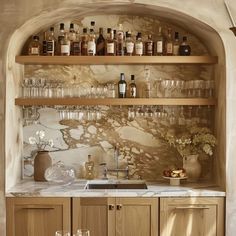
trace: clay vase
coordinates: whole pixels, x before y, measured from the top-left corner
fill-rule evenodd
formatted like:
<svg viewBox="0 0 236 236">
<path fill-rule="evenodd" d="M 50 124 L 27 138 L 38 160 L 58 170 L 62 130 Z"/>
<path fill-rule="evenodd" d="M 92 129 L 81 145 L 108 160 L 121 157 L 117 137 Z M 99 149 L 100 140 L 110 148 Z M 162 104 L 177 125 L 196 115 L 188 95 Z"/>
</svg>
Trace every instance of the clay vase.
<svg viewBox="0 0 236 236">
<path fill-rule="evenodd" d="M 195 155 L 190 155 L 184 158 L 183 161 L 183 167 L 186 171 L 186 172 L 188 179 L 189 182 L 197 182 L 201 174 L 201 165 L 198 159 L 198 154 L 193 154 Z"/>
<path fill-rule="evenodd" d="M 34 163 L 34 180 L 37 181 L 47 181 L 44 176 L 44 174 L 47 168 L 48 168 L 52 165 L 52 161 L 48 151 L 38 151 L 37 155 L 35 156 Z"/>
</svg>

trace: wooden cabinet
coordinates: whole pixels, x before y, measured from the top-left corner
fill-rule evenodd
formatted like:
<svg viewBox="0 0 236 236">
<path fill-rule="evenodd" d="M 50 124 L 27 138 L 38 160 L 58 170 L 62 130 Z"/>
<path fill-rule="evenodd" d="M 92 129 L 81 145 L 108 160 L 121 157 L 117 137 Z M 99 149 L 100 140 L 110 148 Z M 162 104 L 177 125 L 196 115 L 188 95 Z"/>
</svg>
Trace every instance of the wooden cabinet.
<svg viewBox="0 0 236 236">
<path fill-rule="evenodd" d="M 91 232 L 91 236 L 158 236 L 158 198 L 139 198 L 73 198 L 73 232 L 75 232 L 77 228 L 88 228 Z"/>
<path fill-rule="evenodd" d="M 26 197 L 14 197 L 6 199 L 7 205 L 7 236 L 55 236 L 55 231 L 61 229 L 70 230 L 71 225 L 70 222 L 70 215 L 71 202 L 70 198 L 40 198 L 34 197 L 30 198 Z"/>
<path fill-rule="evenodd" d="M 160 198 L 160 236 L 217 236 L 224 236 L 224 198 L 208 197 L 200 197 L 198 198 Z"/>
</svg>

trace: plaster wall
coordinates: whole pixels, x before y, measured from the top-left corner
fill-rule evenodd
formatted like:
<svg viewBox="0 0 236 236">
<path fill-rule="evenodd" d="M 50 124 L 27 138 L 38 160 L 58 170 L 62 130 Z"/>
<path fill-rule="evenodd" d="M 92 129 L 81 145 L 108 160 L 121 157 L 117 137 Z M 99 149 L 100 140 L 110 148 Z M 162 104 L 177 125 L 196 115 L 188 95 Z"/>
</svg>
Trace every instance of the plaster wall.
<svg viewBox="0 0 236 236">
<path fill-rule="evenodd" d="M 63 1 L 38 1 L 20 0 L 18 1 L 10 0 L 1 1 L 2 9 L 0 16 L 1 25 L 5 25 L 8 27 L 3 27 L 0 34 L 2 45 L 0 52 L 1 57 L 0 66 L 2 65 L 0 77 L 0 147 L 0 205 L 2 210 L 0 213 L 0 235 L 5 235 L 5 225 L 4 196 L 5 186 L 4 182 L 5 160 L 9 160 L 13 158 L 20 160 L 20 155 L 21 151 L 18 145 L 14 146 L 15 143 L 20 142 L 22 135 L 20 132 L 12 132 L 14 129 L 19 130 L 20 120 L 18 111 L 13 114 L 14 104 L 14 97 L 18 91 L 14 86 L 13 77 L 17 77 L 18 73 L 22 73 L 22 67 L 18 65 L 14 66 L 14 73 L 9 73 L 10 77 L 6 77 L 6 70 L 9 72 L 12 68 L 15 54 L 19 53 L 20 43 L 24 41 L 26 36 L 31 32 L 33 26 L 42 25 L 45 27 L 53 23 L 81 14 L 88 15 L 101 12 L 101 13 L 109 11 L 113 4 L 122 5 L 126 5 L 127 12 L 134 8 L 136 8 L 136 14 L 142 12 L 143 14 L 151 12 L 155 13 L 155 5 L 158 13 L 163 14 L 168 18 L 173 20 L 177 19 L 179 24 L 183 24 L 183 28 L 188 28 L 199 34 L 202 40 L 211 38 L 212 51 L 216 52 L 218 47 L 221 51 L 217 53 L 225 54 L 219 46 L 219 41 L 215 36 L 214 32 L 209 32 L 209 29 L 200 24 L 195 24 L 194 18 L 190 21 L 188 17 L 180 14 L 183 13 L 199 20 L 207 24 L 217 31 L 223 41 L 225 49 L 226 65 L 226 109 L 227 113 L 226 122 L 226 160 L 223 165 L 226 163 L 226 171 L 227 207 L 226 213 L 227 221 L 227 235 L 233 235 L 236 230 L 234 223 L 236 219 L 236 188 L 234 188 L 236 180 L 236 172 L 233 170 L 236 165 L 235 159 L 234 161 L 236 128 L 235 123 L 236 112 L 234 108 L 235 100 L 234 92 L 236 87 L 234 80 L 234 74 L 236 71 L 236 57 L 235 53 L 236 49 L 235 37 L 228 29 L 231 25 L 229 20 L 222 0 L 201 1 L 191 0 L 180 1 L 176 0 L 169 1 L 163 0 L 157 1 L 153 0 L 125 1 L 71 1 L 67 0 Z M 34 22 L 31 21 L 32 27 L 24 27 L 25 31 L 17 32 L 19 36 L 16 44 L 11 44 L 11 48 L 8 48 L 10 38 L 14 31 L 31 18 L 35 18 Z M 6 80 L 7 82 L 7 88 L 11 88 L 7 95 L 8 107 L 6 111 L 6 123 L 4 118 L 5 114 L 4 105 Z M 236 18 L 236 5 L 234 0 L 230 0 L 229 4 L 232 9 L 233 16 Z M 220 61 L 218 69 L 219 73 L 224 74 L 224 61 Z M 222 98 L 218 107 L 220 109 L 225 106 L 224 101 L 225 99 L 222 92 Z M 159 7 L 164 7 L 179 11 L 179 16 L 166 8 L 165 11 Z M 116 6 L 116 13 L 124 12 L 124 8 L 120 8 Z M 79 5 L 83 3 L 92 3 L 92 5 Z M 134 4 L 141 4 L 137 9 Z M 8 132 L 6 138 L 4 129 Z M 20 176 L 20 171 L 14 175 Z M 36 22 L 38 18 L 42 22 Z M 8 57 L 8 62 L 6 59 L 6 54 Z M 219 77 L 224 78 L 224 76 Z"/>
</svg>

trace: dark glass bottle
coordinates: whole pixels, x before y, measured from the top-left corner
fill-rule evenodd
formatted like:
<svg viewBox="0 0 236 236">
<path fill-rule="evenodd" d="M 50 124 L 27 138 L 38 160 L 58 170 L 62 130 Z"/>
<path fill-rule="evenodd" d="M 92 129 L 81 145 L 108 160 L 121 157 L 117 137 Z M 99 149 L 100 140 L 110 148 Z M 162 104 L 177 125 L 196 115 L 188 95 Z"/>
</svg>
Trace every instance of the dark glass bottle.
<svg viewBox="0 0 236 236">
<path fill-rule="evenodd" d="M 81 37 L 81 54 L 82 56 L 86 56 L 87 55 L 88 41 L 87 28 L 84 28 L 83 31 L 83 33 Z"/>
<path fill-rule="evenodd" d="M 96 55 L 100 56 L 105 55 L 105 40 L 103 36 L 103 28 L 99 28 L 99 36 L 97 40 L 96 51 L 97 49 Z"/>
<path fill-rule="evenodd" d="M 44 38 L 42 44 L 42 53 L 45 57 L 47 54 L 47 32 L 44 32 Z"/>
<path fill-rule="evenodd" d="M 135 81 L 135 76 L 133 75 L 131 75 L 131 83 L 129 85 L 129 97 L 132 98 L 136 98 L 137 96 L 137 87 Z"/>
<path fill-rule="evenodd" d="M 187 37 L 185 36 L 184 35 L 183 40 L 179 48 L 179 55 L 183 56 L 187 56 L 191 55 L 191 48 L 188 43 L 187 41 Z"/>
<path fill-rule="evenodd" d="M 125 98 L 126 96 L 127 84 L 125 80 L 125 76 L 124 73 L 121 73 L 120 76 L 120 80 L 118 84 L 118 94 L 119 98 Z"/>
<path fill-rule="evenodd" d="M 147 56 L 152 56 L 153 54 L 153 44 L 152 35 L 148 35 L 148 39 L 145 44 L 145 51 Z"/>
</svg>

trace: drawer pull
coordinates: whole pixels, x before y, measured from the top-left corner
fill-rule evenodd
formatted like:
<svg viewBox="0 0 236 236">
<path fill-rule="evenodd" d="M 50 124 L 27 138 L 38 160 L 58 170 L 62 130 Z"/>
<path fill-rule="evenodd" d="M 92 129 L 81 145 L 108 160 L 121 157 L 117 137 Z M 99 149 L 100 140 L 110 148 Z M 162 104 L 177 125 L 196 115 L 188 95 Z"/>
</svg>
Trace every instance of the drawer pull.
<svg viewBox="0 0 236 236">
<path fill-rule="evenodd" d="M 199 206 L 200 207 L 195 206 L 197 207 L 193 206 L 188 206 L 184 207 L 185 206 L 181 207 L 175 207 L 176 210 L 179 210 L 183 209 L 181 210 L 188 209 L 204 209 L 202 210 L 206 209 L 204 210 L 211 209 L 209 207 Z"/>
<path fill-rule="evenodd" d="M 117 210 L 121 210 L 122 208 L 122 204 L 117 204 Z"/>
<path fill-rule="evenodd" d="M 56 208 L 52 207 L 45 207 L 41 206 L 37 207 L 32 207 L 28 206 L 30 207 L 24 207 L 21 209 L 34 210 L 41 210 L 43 209 L 48 210 L 53 210 Z"/>
<path fill-rule="evenodd" d="M 115 206 L 113 204 L 109 204 L 108 206 L 109 210 L 114 210 Z"/>
</svg>

